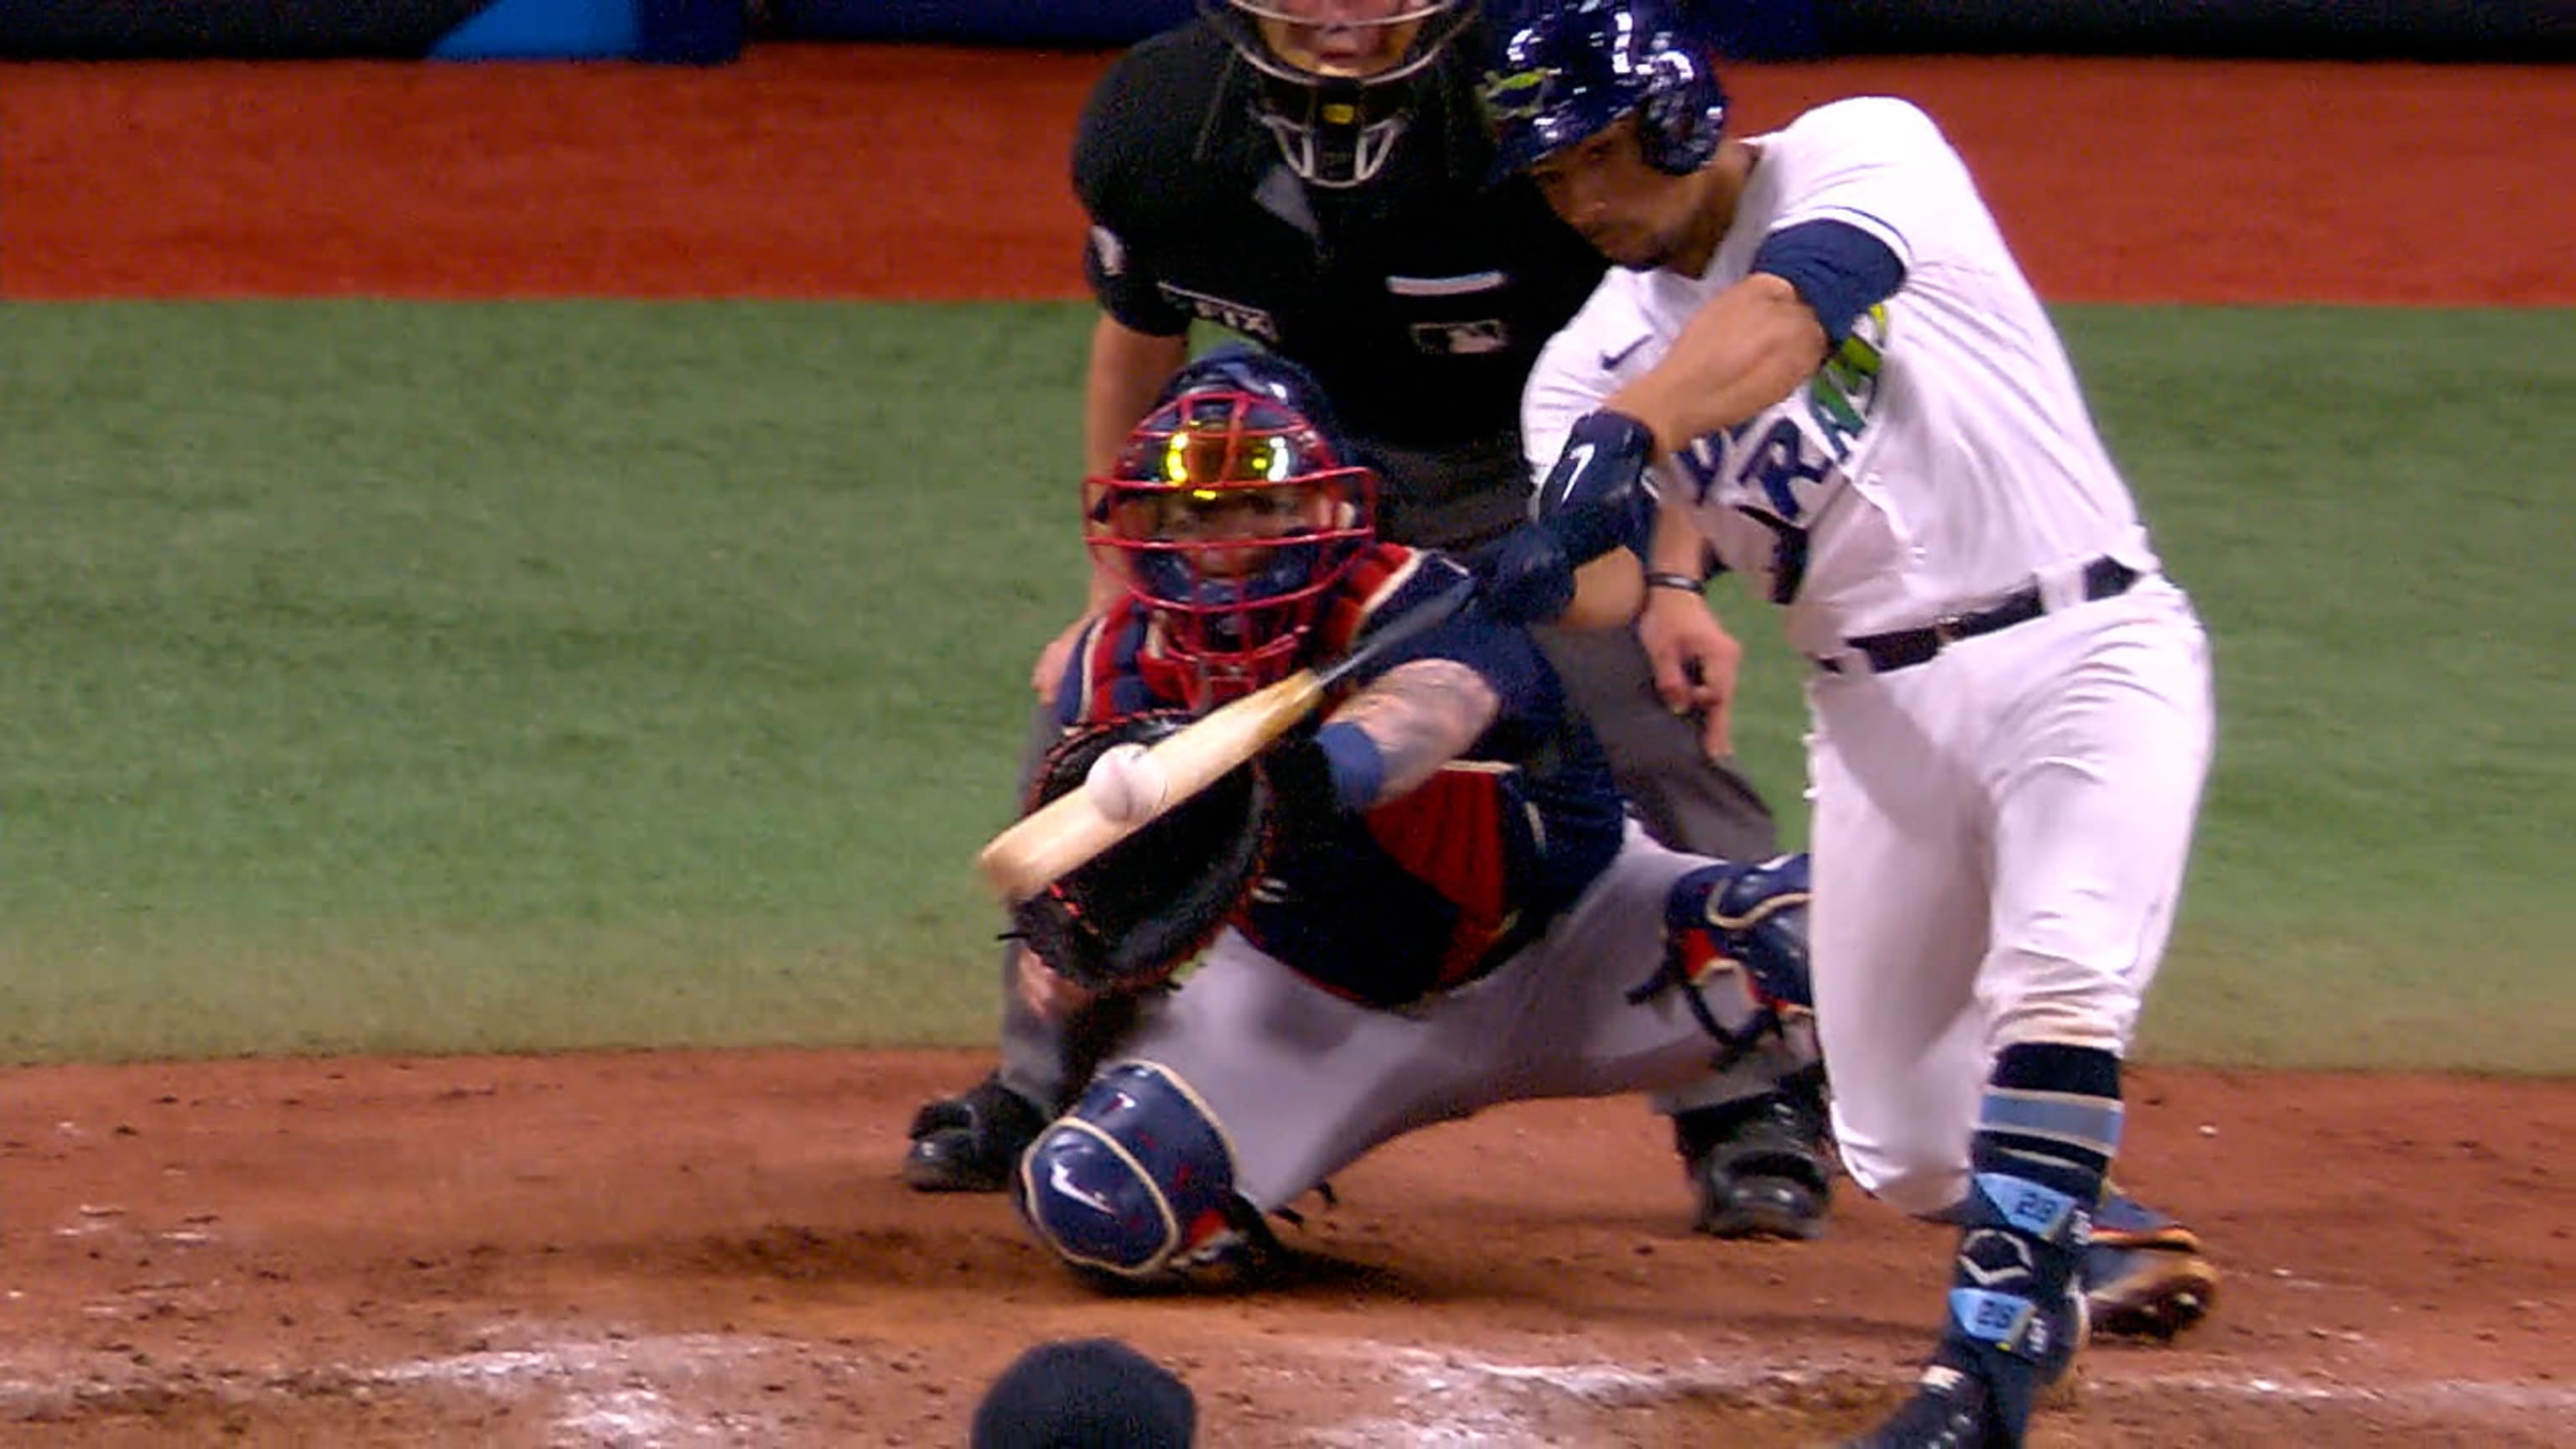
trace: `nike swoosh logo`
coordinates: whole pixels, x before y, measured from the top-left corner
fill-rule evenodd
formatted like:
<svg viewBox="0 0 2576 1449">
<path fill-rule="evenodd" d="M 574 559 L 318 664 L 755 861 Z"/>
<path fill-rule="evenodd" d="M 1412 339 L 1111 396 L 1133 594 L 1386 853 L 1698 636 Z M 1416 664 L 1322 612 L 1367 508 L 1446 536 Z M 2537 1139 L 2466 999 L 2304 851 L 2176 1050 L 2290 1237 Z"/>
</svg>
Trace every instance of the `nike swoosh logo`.
<svg viewBox="0 0 2576 1449">
<path fill-rule="evenodd" d="M 1051 1164 L 1049 1187 L 1059 1195 L 1084 1205 L 1106 1216 L 1115 1216 L 1115 1211 L 1104 1195 L 1087 1191 L 1072 1181 L 1066 1164 L 1061 1161 Z"/>
<path fill-rule="evenodd" d="M 1640 336 L 1616 351 L 1606 351 L 1601 354 L 1600 365 L 1604 370 L 1614 369 L 1638 351 L 1648 339 Z"/>
</svg>

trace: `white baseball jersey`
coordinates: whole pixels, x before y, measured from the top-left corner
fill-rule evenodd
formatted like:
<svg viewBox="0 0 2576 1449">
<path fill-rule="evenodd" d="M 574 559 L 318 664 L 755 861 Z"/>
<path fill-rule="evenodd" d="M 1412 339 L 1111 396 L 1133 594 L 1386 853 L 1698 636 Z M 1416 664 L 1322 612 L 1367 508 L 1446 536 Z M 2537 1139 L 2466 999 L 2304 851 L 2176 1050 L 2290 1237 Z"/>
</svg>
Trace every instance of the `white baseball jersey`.
<svg viewBox="0 0 2576 1449">
<path fill-rule="evenodd" d="M 1702 438 L 1660 472 L 1661 496 L 1697 504 L 1700 524 L 1730 568 L 1755 575 L 1786 605 L 1789 640 L 1804 653 L 1829 654 L 1850 636 L 1918 625 L 2106 554 L 2144 573 L 2156 568 L 2127 491 L 2095 434 L 2068 359 L 1958 157 L 1925 114 L 1901 99 L 1861 98 L 1826 105 L 1751 143 L 1759 154 L 1731 227 L 1703 278 L 1615 269 L 1537 362 L 1524 399 L 1525 442 L 1538 477 L 1553 463 L 1574 420 L 1654 362 L 1703 304 L 1744 277 L 1767 233 L 1800 222 L 1834 219 L 1866 230 L 1891 248 L 1905 269 L 1904 287 L 1857 322 L 1852 336 L 1804 390 L 1729 433 Z"/>
<path fill-rule="evenodd" d="M 2062 345 L 1955 153 L 1920 110 L 1895 99 L 1832 103 L 1750 143 L 1758 154 L 1731 225 L 1703 276 L 1615 271 L 1540 357 L 1523 401 L 1526 444 L 1543 477 L 1577 418 L 1655 364 L 1701 307 L 1746 275 L 1767 234 L 1827 219 L 1867 230 L 1895 252 L 1904 279 L 1799 392 L 1736 428 L 1686 447 L 1656 475 L 1662 500 L 1684 507 L 1727 564 L 1767 586 L 1796 649 L 1836 666 L 1810 680 L 1814 985 L 1842 1158 L 1862 1186 L 1908 1212 L 1935 1213 L 1960 1200 L 1991 1056 L 2005 1045 L 2042 1041 L 2124 1053 L 2172 923 L 2213 735 L 2207 644 L 2186 597 L 2162 577 L 2129 493 L 2099 441 Z M 2022 622 L 1959 640 L 1882 672 L 1847 640 L 1931 625 L 2034 585 L 2045 607 Z M 2137 575 L 2096 595 L 2081 582 L 2087 564 L 2108 556 Z"/>
</svg>

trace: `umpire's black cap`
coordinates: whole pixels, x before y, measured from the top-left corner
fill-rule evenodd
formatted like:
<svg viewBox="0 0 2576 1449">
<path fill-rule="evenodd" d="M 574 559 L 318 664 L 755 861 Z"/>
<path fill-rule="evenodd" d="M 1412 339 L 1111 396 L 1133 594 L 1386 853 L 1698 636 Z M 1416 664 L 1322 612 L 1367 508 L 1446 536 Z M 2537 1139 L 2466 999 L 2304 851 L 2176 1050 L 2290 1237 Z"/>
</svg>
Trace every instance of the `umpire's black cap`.
<svg viewBox="0 0 2576 1449">
<path fill-rule="evenodd" d="M 1187 1449 L 1195 1438 L 1196 1406 L 1194 1395 L 1179 1378 L 1134 1349 L 1112 1338 L 1044 1342 L 1026 1351 L 992 1382 L 974 1416 L 970 1449 Z"/>
</svg>

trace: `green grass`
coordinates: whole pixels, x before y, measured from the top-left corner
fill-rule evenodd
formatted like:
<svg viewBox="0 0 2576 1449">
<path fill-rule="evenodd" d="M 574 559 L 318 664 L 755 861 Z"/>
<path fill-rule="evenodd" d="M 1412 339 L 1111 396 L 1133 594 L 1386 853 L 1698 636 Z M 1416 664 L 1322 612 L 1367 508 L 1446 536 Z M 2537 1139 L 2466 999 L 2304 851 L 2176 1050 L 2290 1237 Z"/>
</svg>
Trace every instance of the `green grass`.
<svg viewBox="0 0 2576 1449">
<path fill-rule="evenodd" d="M 0 306 L 12 358 L 0 381 L 0 649 L 0 1060 L 687 1043 L 973 1041 L 991 1032 L 993 920 L 967 862 L 1007 815 L 1030 657 L 1080 597 L 1071 515 L 1085 308 L 1062 306 L 296 304 Z M 2152 1058 L 2576 1071 L 2576 909 L 2569 638 L 2576 371 L 2565 314 L 2069 309 L 2069 339 L 2173 570 L 2198 596 L 2219 647 L 2222 743 L 2183 925 L 2143 1039 Z M 1798 681 L 1769 621 L 1739 602 L 1730 614 L 1755 656 L 1739 743 L 1797 832 Z"/>
<path fill-rule="evenodd" d="M 2194 593 L 2214 637 L 2221 737 L 2181 932 L 2147 1019 L 2146 1050 L 2186 1058 L 2576 1071 L 2576 667 L 2576 351 L 2567 314 L 2326 309 L 2069 309 L 2069 335 L 2108 438 L 2137 483 L 2169 569 Z"/>
</svg>

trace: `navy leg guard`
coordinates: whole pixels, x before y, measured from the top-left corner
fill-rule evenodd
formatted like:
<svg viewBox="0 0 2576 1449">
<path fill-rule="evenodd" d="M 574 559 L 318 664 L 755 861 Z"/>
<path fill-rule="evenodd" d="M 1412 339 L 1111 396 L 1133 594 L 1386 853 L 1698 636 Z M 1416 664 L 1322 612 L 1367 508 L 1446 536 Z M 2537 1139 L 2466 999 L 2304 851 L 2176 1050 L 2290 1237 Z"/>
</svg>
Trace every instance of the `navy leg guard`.
<svg viewBox="0 0 2576 1449">
<path fill-rule="evenodd" d="M 1043 1241 L 1077 1271 L 1140 1284 L 1165 1281 L 1258 1245 L 1259 1218 L 1234 1192 L 1233 1152 L 1219 1125 L 1184 1081 L 1155 1063 L 1122 1060 L 1097 1075 L 1072 1111 L 1048 1126 L 1021 1161 L 1017 1197 L 1022 1216 Z"/>
<path fill-rule="evenodd" d="M 1761 1044 L 1767 1034 L 1787 1035 L 1790 1025 L 1813 1016 L 1806 915 L 1810 897 L 1809 855 L 1797 852 L 1756 863 L 1713 862 L 1679 876 L 1668 895 L 1665 910 L 1665 954 L 1655 974 L 1626 993 L 1631 1004 L 1648 1001 L 1666 989 L 1678 987 L 1697 1022 L 1722 1044 L 1716 1066 L 1723 1071 Z M 1735 978 L 1744 994 L 1743 1004 L 1725 1003 L 1723 1013 L 1742 1018 L 1734 1029 L 1727 1026 L 1706 994 L 1722 976 Z"/>
<path fill-rule="evenodd" d="M 1996 1061 L 1971 1149 L 1972 1181 L 1949 1298 L 1951 1317 L 1935 1362 L 1979 1377 L 1990 1394 L 1986 1430 L 1989 1443 L 2019 1447 L 2040 1391 L 2067 1375 L 2089 1329 L 2079 1270 L 2120 1133 L 2119 1062 L 2107 1052 L 2048 1044 L 2008 1047 Z"/>
</svg>

